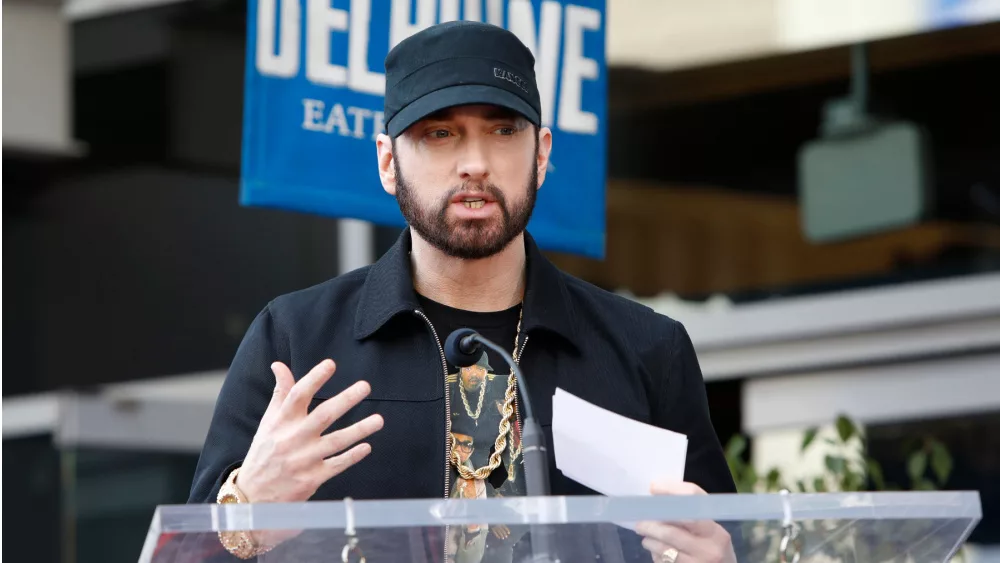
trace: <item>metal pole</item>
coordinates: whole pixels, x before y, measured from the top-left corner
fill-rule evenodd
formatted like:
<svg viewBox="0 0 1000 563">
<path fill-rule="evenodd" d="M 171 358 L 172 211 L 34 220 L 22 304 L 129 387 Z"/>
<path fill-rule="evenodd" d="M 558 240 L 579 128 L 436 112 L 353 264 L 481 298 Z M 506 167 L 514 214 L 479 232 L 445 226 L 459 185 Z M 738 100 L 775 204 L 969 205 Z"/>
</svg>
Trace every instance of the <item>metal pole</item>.
<svg viewBox="0 0 1000 563">
<path fill-rule="evenodd" d="M 851 46 L 851 98 L 859 118 L 867 112 L 868 100 L 868 79 L 869 71 L 868 48 L 866 43 L 858 43 Z"/>
</svg>

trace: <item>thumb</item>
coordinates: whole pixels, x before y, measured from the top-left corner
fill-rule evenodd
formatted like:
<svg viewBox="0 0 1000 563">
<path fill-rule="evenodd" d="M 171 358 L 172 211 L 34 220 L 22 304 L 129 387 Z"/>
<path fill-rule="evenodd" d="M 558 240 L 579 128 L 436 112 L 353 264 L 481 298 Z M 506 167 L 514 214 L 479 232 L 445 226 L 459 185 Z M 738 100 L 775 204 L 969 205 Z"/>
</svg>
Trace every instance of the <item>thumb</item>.
<svg viewBox="0 0 1000 563">
<path fill-rule="evenodd" d="M 660 480 L 651 484 L 650 492 L 654 495 L 700 495 L 707 494 L 703 489 L 694 483 L 690 482 L 673 481 L 669 480 Z"/>
</svg>

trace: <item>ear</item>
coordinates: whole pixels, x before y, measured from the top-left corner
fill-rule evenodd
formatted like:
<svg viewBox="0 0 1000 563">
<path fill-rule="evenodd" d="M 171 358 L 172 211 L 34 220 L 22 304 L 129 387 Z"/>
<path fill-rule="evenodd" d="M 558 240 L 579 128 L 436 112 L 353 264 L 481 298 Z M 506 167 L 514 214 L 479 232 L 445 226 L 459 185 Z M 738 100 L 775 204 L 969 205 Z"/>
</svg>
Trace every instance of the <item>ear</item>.
<svg viewBox="0 0 1000 563">
<path fill-rule="evenodd" d="M 547 127 L 541 127 L 538 132 L 539 139 L 538 148 L 537 166 L 538 174 L 538 189 L 544 183 L 548 169 L 550 156 L 552 145 L 552 137 L 551 130 Z"/>
<path fill-rule="evenodd" d="M 383 133 L 378 135 L 376 142 L 379 174 L 383 188 L 389 195 L 396 196 L 396 191 L 397 181 L 395 171 L 392 142 L 389 136 Z"/>
</svg>

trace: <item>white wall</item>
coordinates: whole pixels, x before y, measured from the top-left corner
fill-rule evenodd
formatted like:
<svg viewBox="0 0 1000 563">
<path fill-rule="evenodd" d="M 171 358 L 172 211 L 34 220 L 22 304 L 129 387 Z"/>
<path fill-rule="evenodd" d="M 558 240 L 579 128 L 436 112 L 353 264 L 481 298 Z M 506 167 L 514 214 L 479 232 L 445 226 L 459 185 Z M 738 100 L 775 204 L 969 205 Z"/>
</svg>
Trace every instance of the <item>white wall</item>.
<svg viewBox="0 0 1000 563">
<path fill-rule="evenodd" d="M 24 0 L 4 0 L 3 5 L 2 45 L 3 49 L 3 122 L 2 133 L 4 150 L 13 149 L 59 154 L 74 153 L 76 149 L 70 138 L 72 116 L 69 53 L 69 26 L 62 14 L 62 5 L 54 1 Z"/>
</svg>

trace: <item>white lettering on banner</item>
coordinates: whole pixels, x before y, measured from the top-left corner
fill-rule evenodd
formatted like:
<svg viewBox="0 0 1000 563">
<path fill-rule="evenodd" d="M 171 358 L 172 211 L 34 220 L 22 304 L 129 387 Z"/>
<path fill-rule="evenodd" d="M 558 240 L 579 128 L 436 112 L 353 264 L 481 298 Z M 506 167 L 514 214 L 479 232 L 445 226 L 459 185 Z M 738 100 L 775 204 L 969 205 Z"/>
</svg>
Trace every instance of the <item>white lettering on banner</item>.
<svg viewBox="0 0 1000 563">
<path fill-rule="evenodd" d="M 258 0 L 256 65 L 260 73 L 280 77 L 289 78 L 297 76 L 299 69 L 300 12 L 299 0 Z M 276 5 L 279 1 L 281 5 L 281 44 L 277 55 L 275 51 L 276 29 Z"/>
<path fill-rule="evenodd" d="M 374 133 L 372 136 L 372 141 L 377 140 L 377 136 L 385 131 L 384 112 L 382 111 L 375 111 L 373 123 L 373 129 Z"/>
<path fill-rule="evenodd" d="M 371 10 L 371 0 L 351 0 L 349 44 L 348 50 L 349 56 L 349 64 L 348 85 L 351 90 L 376 95 L 383 95 L 385 90 L 385 75 L 382 73 L 369 71 L 367 59 L 369 45 Z"/>
<path fill-rule="evenodd" d="M 440 0 L 439 19 L 439 23 L 455 21 L 459 21 L 459 0 Z M 469 3 L 467 1 L 467 9 Z"/>
<path fill-rule="evenodd" d="M 583 30 L 600 30 L 601 22 L 601 13 L 594 9 L 573 5 L 566 5 L 565 40 L 558 117 L 558 127 L 565 131 L 595 135 L 598 129 L 598 121 L 596 115 L 582 110 L 582 80 L 587 79 L 592 80 L 597 78 L 599 69 L 597 61 L 583 56 Z"/>
<path fill-rule="evenodd" d="M 487 22 L 496 26 L 503 26 L 503 0 L 487 0 Z"/>
<path fill-rule="evenodd" d="M 529 48 L 535 58 L 535 66 L 536 80 L 540 96 L 543 126 L 551 127 L 553 122 L 560 41 L 561 5 L 555 1 L 543 1 L 541 9 L 541 23 L 537 38 L 532 3 L 528 0 L 511 0 L 508 6 L 509 16 L 508 28 Z"/>
<path fill-rule="evenodd" d="M 353 133 L 355 138 L 362 139 L 365 135 L 365 130 L 364 126 L 366 118 L 372 117 L 374 113 L 373 111 L 365 108 L 349 107 L 347 111 L 348 114 L 354 116 L 354 128 Z"/>
<path fill-rule="evenodd" d="M 347 69 L 343 66 L 330 63 L 331 31 L 348 31 L 349 14 L 344 10 L 332 8 L 330 4 L 331 0 L 308 0 L 307 23 L 307 66 L 306 75 L 310 81 L 331 86 L 344 86 L 347 82 Z"/>
<path fill-rule="evenodd" d="M 442 23 L 460 20 L 459 9 L 460 0 L 440 0 L 440 10 L 439 23 Z M 461 19 L 465 21 L 474 21 L 479 22 L 483 21 L 482 16 L 482 0 L 464 0 L 463 9 Z M 488 17 L 488 21 L 493 24 L 498 26 L 502 25 L 503 6 L 503 0 L 487 0 Z"/>
<path fill-rule="evenodd" d="M 343 105 L 338 103 L 332 105 L 329 113 L 325 113 L 325 104 L 322 100 L 308 99 L 302 99 L 304 118 L 302 124 L 302 129 L 330 134 L 335 133 L 345 137 L 353 137 L 359 139 L 367 137 L 374 141 L 384 129 L 384 112 L 369 109 L 350 106 L 345 109 Z M 348 116 L 353 117 L 353 128 L 348 121 Z"/>
<path fill-rule="evenodd" d="M 304 119 L 302 125 L 304 129 L 316 131 L 322 131 L 324 126 L 316 121 L 323 118 L 323 114 L 324 102 L 312 99 L 303 99 L 304 111 Z"/>
<path fill-rule="evenodd" d="M 372 0 L 350 0 L 349 10 L 332 8 L 332 0 L 257 0 L 256 68 L 261 75 L 291 79 L 299 74 L 301 66 L 300 39 L 305 24 L 305 78 L 315 84 L 378 96 L 384 95 L 385 75 L 369 68 L 371 50 Z M 596 9 L 550 0 L 542 0 L 537 25 L 532 0 L 507 0 L 508 28 L 533 52 L 544 126 L 580 134 L 596 134 L 599 126 L 596 114 L 584 110 L 583 81 L 599 78 L 599 63 L 584 54 L 584 34 L 602 29 L 602 13 Z M 441 22 L 461 19 L 481 21 L 484 1 L 486 21 L 498 25 L 502 23 L 505 0 L 391 0 L 389 18 L 389 47 L 434 23 L 439 11 Z M 327 111 L 323 101 L 305 99 L 303 129 L 366 138 L 369 122 L 376 133 L 382 130 L 383 112 L 360 108 L 345 108 L 337 103 Z M 347 53 L 331 53 L 332 36 L 334 32 L 348 33 Z M 301 22 L 300 5 L 306 2 L 306 22 Z M 348 123 L 348 116 L 353 117 L 353 128 Z"/>
<path fill-rule="evenodd" d="M 403 40 L 435 23 L 437 7 L 435 0 L 416 0 L 417 12 L 417 19 L 415 23 L 412 22 L 411 5 L 411 0 L 392 0 L 390 11 L 390 49 Z"/>
</svg>

